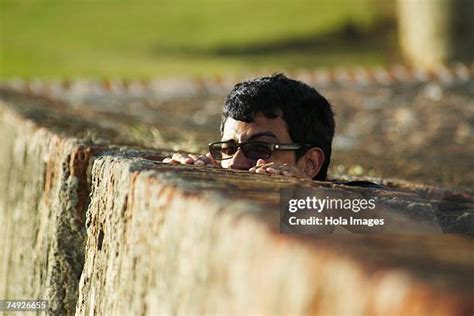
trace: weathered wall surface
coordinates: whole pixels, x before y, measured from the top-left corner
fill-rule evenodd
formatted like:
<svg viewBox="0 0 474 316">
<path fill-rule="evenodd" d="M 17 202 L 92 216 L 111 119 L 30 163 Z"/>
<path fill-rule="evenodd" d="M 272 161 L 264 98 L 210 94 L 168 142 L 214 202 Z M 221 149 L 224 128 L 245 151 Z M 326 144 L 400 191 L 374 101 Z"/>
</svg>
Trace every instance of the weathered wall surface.
<svg viewBox="0 0 474 316">
<path fill-rule="evenodd" d="M 1 95 L 0 108 L 0 180 L 0 252 L 2 256 L 0 263 L 0 298 L 33 298 L 49 300 L 50 310 L 58 314 L 74 314 L 78 293 L 78 285 L 84 261 L 85 215 L 88 206 L 90 188 L 87 175 L 90 158 L 107 147 L 101 137 L 118 137 L 114 130 L 91 124 L 87 119 L 79 117 L 62 105 L 44 99 L 3 91 Z M 145 150 L 140 155 L 147 157 L 154 156 Z"/>
<path fill-rule="evenodd" d="M 87 167 L 88 149 L 80 140 L 62 138 L 19 117 L 1 104 L 1 163 L 0 170 L 1 186 L 0 247 L 2 255 L 0 267 L 0 298 L 40 298 L 49 299 L 52 311 L 60 313 L 73 312 L 77 297 L 77 286 L 83 263 L 83 244 L 85 233 L 83 222 L 87 196 L 83 191 L 86 187 L 83 168 Z"/>
<path fill-rule="evenodd" d="M 324 314 L 459 314 L 470 309 L 474 291 L 463 286 L 466 277 L 474 280 L 470 266 L 474 259 L 472 241 L 450 236 L 349 237 L 341 235 L 323 236 L 311 240 L 278 233 L 279 208 L 279 188 L 294 185 L 295 181 L 255 176 L 246 177 L 223 171 L 162 165 L 143 160 L 133 160 L 118 156 L 97 158 L 92 171 L 93 190 L 87 218 L 88 235 L 85 265 L 81 280 L 77 313 L 81 315 L 107 312 L 133 314 L 225 314 L 233 315 L 266 314 L 274 315 Z M 415 200 L 393 192 L 384 197 L 387 205 L 404 209 Z M 421 273 L 426 263 L 430 261 L 430 269 Z"/>
<path fill-rule="evenodd" d="M 301 187 L 332 194 L 369 194 L 367 190 L 336 185 L 194 167 L 164 165 L 156 162 L 164 153 L 126 148 L 107 143 L 134 145 L 121 121 L 113 117 L 86 115 L 50 101 L 2 92 L 0 110 L 1 155 L 0 160 L 0 297 L 13 299 L 26 298 L 48 299 L 53 314 L 320 314 L 471 314 L 474 298 L 474 245 L 471 239 L 459 236 L 436 234 L 419 236 L 405 235 L 344 235 L 303 236 L 279 234 L 279 188 Z M 385 208 L 394 212 L 438 218 L 440 230 L 465 234 L 473 233 L 473 197 L 466 193 L 398 183 L 386 183 L 390 190 L 371 191 Z"/>
</svg>

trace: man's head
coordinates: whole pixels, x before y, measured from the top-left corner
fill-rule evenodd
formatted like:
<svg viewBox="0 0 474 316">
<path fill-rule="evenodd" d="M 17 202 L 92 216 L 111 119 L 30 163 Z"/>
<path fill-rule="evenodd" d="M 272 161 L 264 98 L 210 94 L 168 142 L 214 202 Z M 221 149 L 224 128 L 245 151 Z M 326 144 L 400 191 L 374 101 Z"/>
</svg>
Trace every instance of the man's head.
<svg viewBox="0 0 474 316">
<path fill-rule="evenodd" d="M 224 105 L 221 126 L 222 141 L 233 140 L 239 143 L 250 141 L 262 141 L 272 143 L 296 143 L 304 145 L 310 145 L 294 151 L 274 151 L 267 161 L 271 161 L 296 164 L 300 169 L 313 179 L 325 180 L 331 156 L 331 146 L 335 127 L 334 116 L 329 102 L 313 88 L 301 82 L 290 79 L 281 74 L 265 77 L 237 84 L 228 95 Z M 231 159 L 221 161 L 222 168 L 247 169 L 255 165 L 255 160 L 246 157 L 241 150 L 238 150 Z"/>
</svg>

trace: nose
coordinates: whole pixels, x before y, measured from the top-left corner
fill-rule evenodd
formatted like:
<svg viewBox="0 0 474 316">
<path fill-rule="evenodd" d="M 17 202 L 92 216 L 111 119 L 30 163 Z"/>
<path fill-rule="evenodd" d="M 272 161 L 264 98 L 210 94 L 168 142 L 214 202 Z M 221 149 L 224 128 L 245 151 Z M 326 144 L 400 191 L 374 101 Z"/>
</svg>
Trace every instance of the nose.
<svg viewBox="0 0 474 316">
<path fill-rule="evenodd" d="M 255 162 L 252 160 L 247 158 L 243 153 L 241 149 L 240 147 L 229 162 L 228 168 L 230 169 L 239 170 L 247 170 L 251 168 L 251 167 L 255 165 Z"/>
</svg>

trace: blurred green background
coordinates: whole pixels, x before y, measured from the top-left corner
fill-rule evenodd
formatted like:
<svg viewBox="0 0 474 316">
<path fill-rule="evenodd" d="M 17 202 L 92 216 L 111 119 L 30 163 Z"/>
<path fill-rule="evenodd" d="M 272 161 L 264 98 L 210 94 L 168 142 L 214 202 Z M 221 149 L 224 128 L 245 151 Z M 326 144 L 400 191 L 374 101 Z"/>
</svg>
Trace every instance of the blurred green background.
<svg viewBox="0 0 474 316">
<path fill-rule="evenodd" d="M 117 77 L 124 78 L 175 77 L 256 71 L 288 71 L 318 67 L 343 67 L 349 65 L 383 65 L 397 60 L 393 1 L 381 0 L 257 1 L 253 0 L 158 1 L 105 0 L 91 1 L 14 1 L 0 0 L 1 41 L 0 78 L 22 77 L 57 78 L 85 78 Z"/>
</svg>

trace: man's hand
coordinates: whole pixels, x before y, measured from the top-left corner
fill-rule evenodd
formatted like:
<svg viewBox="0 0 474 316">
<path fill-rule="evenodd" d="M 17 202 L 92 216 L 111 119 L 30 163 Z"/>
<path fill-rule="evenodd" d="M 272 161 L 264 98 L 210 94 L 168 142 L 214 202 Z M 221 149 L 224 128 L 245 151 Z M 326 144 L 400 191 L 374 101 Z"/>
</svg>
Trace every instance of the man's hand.
<svg viewBox="0 0 474 316">
<path fill-rule="evenodd" d="M 262 174 L 278 175 L 287 176 L 305 179 L 310 179 L 309 177 L 294 165 L 285 163 L 277 163 L 273 162 L 269 163 L 265 163 L 265 160 L 259 159 L 254 167 L 250 168 L 249 172 L 253 173 Z"/>
<path fill-rule="evenodd" d="M 179 164 L 187 164 L 191 165 L 204 166 L 204 165 L 208 166 L 219 167 L 220 165 L 219 163 L 214 160 L 212 156 L 208 152 L 206 155 L 202 155 L 188 154 L 184 155 L 179 153 L 175 153 L 171 158 L 168 157 L 163 159 L 162 163 Z"/>
</svg>

